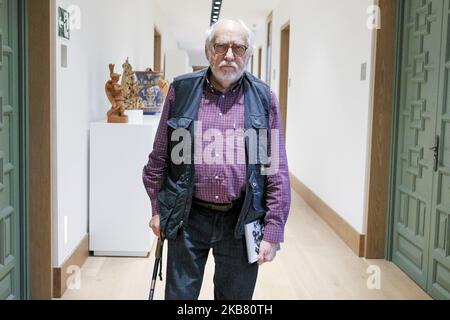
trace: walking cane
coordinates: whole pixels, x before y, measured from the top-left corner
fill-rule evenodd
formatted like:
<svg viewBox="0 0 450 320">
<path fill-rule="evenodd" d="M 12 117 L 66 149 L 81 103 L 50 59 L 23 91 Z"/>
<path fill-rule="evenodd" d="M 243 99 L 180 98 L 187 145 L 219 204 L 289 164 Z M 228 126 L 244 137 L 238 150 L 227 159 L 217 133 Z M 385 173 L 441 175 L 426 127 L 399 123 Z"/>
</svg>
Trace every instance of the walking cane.
<svg viewBox="0 0 450 320">
<path fill-rule="evenodd" d="M 159 271 L 159 276 L 161 281 L 163 280 L 162 275 L 162 259 L 164 239 L 163 235 L 161 233 L 161 235 L 158 239 L 157 246 L 155 254 L 155 261 L 152 280 L 151 285 L 149 296 L 149 300 L 153 300 L 156 283 L 157 278 L 158 274 L 158 269 Z"/>
</svg>

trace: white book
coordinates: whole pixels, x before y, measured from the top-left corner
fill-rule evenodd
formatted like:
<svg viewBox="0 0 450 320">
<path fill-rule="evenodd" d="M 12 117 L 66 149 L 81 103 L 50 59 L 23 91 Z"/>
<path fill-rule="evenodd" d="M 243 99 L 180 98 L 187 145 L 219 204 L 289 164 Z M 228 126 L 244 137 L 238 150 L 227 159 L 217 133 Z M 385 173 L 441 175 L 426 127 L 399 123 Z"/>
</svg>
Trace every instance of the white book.
<svg viewBox="0 0 450 320">
<path fill-rule="evenodd" d="M 258 261 L 261 241 L 263 240 L 264 230 L 264 224 L 262 220 L 257 220 L 246 225 L 245 226 L 245 236 L 248 258 L 248 263 L 252 264 Z M 279 243 L 276 248 L 278 252 L 281 248 Z"/>
<path fill-rule="evenodd" d="M 245 225 L 245 235 L 246 243 L 248 258 L 248 263 L 252 264 L 258 261 L 260 244 L 263 238 L 264 226 L 261 220 L 257 220 L 253 222 Z"/>
</svg>

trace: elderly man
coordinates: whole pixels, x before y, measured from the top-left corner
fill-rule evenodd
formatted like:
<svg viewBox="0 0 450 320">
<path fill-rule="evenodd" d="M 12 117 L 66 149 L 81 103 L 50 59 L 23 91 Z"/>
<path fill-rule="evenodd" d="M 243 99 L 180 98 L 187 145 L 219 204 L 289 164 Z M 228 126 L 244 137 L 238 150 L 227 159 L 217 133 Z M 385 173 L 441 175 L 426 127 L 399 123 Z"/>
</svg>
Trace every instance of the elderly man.
<svg viewBox="0 0 450 320">
<path fill-rule="evenodd" d="M 279 243 L 284 242 L 284 230 L 290 207 L 290 189 L 288 169 L 277 99 L 267 85 L 247 72 L 245 68 L 252 54 L 252 33 L 241 21 L 223 20 L 212 26 L 208 32 L 205 50 L 211 68 L 176 78 L 170 88 L 157 133 L 153 150 L 143 172 L 143 181 L 151 201 L 153 212 L 150 226 L 157 237 L 162 233 L 168 240 L 168 256 L 165 298 L 169 300 L 197 300 L 201 289 L 205 265 L 211 248 L 215 260 L 214 293 L 215 300 L 252 300 L 259 266 L 274 260 Z M 260 246 L 258 263 L 249 263 L 246 250 L 245 225 L 258 220 L 264 223 L 264 235 Z M 219 140 L 223 145 L 224 135 L 233 132 L 245 142 L 230 145 L 228 137 L 226 147 L 217 144 Z M 180 153 L 179 142 L 180 134 L 174 134 L 181 129 L 190 134 L 184 136 L 191 149 Z M 238 134 L 254 129 L 257 143 L 246 134 Z M 251 150 L 265 150 L 270 156 L 256 155 Z M 235 154 L 243 150 L 244 162 Z M 215 149 L 207 144 L 214 140 Z M 199 155 L 199 149 L 205 152 Z M 269 143 L 264 147 L 264 140 Z"/>
</svg>

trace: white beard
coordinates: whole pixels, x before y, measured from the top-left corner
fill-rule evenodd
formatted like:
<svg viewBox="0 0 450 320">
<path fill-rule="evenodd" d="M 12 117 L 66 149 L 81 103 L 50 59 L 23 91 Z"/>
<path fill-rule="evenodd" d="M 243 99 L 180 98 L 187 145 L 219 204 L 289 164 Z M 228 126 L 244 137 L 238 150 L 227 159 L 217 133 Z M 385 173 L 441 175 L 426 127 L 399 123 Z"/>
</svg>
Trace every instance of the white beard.
<svg viewBox="0 0 450 320">
<path fill-rule="evenodd" d="M 218 81 L 223 82 L 229 82 L 233 83 L 239 80 L 242 76 L 244 72 L 244 70 L 238 70 L 237 68 L 233 71 L 227 71 L 229 72 L 223 71 L 219 66 L 217 69 L 213 68 L 212 69 L 214 76 Z"/>
</svg>

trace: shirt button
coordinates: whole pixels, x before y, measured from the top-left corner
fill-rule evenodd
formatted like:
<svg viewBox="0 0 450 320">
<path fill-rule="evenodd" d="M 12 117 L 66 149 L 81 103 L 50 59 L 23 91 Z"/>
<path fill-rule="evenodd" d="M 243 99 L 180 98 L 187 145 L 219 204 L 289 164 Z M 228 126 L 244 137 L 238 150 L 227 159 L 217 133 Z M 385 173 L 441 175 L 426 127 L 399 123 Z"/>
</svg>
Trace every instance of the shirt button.
<svg viewBox="0 0 450 320">
<path fill-rule="evenodd" d="M 221 136 L 221 133 L 219 131 L 218 136 Z"/>
<path fill-rule="evenodd" d="M 223 114 L 221 113 L 219 113 L 219 116 L 223 116 Z"/>
<path fill-rule="evenodd" d="M 218 200 L 219 198 L 219 196 L 215 196 L 215 199 Z"/>
<path fill-rule="evenodd" d="M 223 100 L 225 97 L 225 95 L 222 95 Z"/>
<path fill-rule="evenodd" d="M 219 178 L 219 176 L 216 176 L 215 179 L 218 180 Z"/>
</svg>

